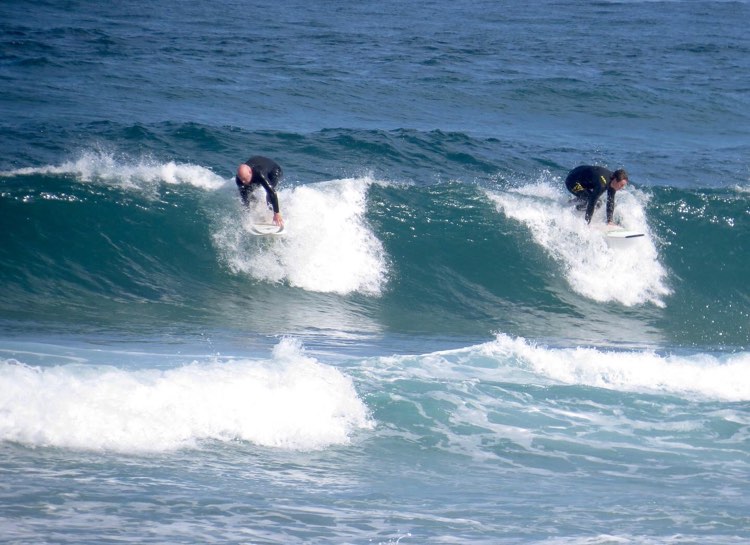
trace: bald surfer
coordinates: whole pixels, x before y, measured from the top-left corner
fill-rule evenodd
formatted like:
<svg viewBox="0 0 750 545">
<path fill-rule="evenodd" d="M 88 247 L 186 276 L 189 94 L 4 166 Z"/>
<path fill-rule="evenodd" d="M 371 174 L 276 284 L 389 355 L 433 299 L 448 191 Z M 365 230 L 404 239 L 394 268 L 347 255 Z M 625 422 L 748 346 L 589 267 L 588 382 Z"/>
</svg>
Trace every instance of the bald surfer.
<svg viewBox="0 0 750 545">
<path fill-rule="evenodd" d="M 278 196 L 275 188 L 282 180 L 283 172 L 280 166 L 269 158 L 261 156 L 254 156 L 238 166 L 235 180 L 243 203 L 246 207 L 250 207 L 250 200 L 254 199 L 253 190 L 259 186 L 263 187 L 266 193 L 266 201 L 269 207 L 273 209 L 273 223 L 281 227 L 284 223 L 280 210 Z"/>
<path fill-rule="evenodd" d="M 600 206 L 599 199 L 606 190 L 607 194 L 606 215 L 608 224 L 612 226 L 615 206 L 615 193 L 625 187 L 628 182 L 628 175 L 624 169 L 619 169 L 612 172 L 603 167 L 587 165 L 581 165 L 570 171 L 565 181 L 566 188 L 577 198 L 576 210 L 585 210 L 585 221 L 590 224 L 594 210 Z"/>
</svg>

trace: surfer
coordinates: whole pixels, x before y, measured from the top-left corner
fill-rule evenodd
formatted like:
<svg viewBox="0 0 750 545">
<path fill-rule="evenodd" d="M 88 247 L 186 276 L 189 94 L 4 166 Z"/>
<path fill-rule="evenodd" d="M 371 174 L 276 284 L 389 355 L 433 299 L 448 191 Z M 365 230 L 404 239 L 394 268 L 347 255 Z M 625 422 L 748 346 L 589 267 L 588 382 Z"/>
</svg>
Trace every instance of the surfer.
<svg viewBox="0 0 750 545">
<path fill-rule="evenodd" d="M 271 159 L 261 156 L 253 156 L 238 167 L 235 180 L 244 206 L 249 207 L 251 199 L 257 198 L 253 195 L 253 189 L 259 185 L 266 190 L 266 201 L 269 207 L 273 209 L 273 223 L 282 227 L 284 223 L 280 210 L 278 196 L 275 189 L 283 176 L 283 172 L 280 166 Z"/>
<path fill-rule="evenodd" d="M 613 172 L 598 166 L 582 165 L 571 170 L 565 181 L 566 188 L 577 198 L 576 210 L 585 210 L 585 221 L 590 224 L 594 210 L 600 206 L 599 199 L 606 189 L 607 194 L 606 215 L 608 224 L 612 225 L 615 206 L 615 192 L 624 188 L 628 181 L 628 175 L 624 169 L 619 169 Z"/>
</svg>

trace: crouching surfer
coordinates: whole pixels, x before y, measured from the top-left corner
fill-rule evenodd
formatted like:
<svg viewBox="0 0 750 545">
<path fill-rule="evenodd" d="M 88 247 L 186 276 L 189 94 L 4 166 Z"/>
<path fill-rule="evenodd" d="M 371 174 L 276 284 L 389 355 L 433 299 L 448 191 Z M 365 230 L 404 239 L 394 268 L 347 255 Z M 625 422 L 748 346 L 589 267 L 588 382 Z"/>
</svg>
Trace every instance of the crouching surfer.
<svg viewBox="0 0 750 545">
<path fill-rule="evenodd" d="M 281 182 L 283 175 L 281 167 L 271 159 L 261 156 L 253 156 L 238 167 L 235 180 L 243 203 L 246 207 L 250 207 L 250 201 L 256 199 L 254 191 L 259 185 L 266 191 L 266 201 L 269 207 L 273 209 L 273 223 L 281 227 L 284 223 L 280 210 L 278 195 L 275 187 Z"/>
<path fill-rule="evenodd" d="M 582 165 L 570 171 L 565 181 L 566 188 L 579 200 L 576 206 L 577 210 L 585 210 L 585 221 L 590 224 L 594 210 L 600 206 L 599 199 L 606 190 L 607 194 L 606 215 L 608 224 L 612 226 L 615 207 L 615 193 L 625 187 L 628 182 L 628 175 L 624 169 L 619 169 L 613 172 L 600 166 Z"/>
</svg>

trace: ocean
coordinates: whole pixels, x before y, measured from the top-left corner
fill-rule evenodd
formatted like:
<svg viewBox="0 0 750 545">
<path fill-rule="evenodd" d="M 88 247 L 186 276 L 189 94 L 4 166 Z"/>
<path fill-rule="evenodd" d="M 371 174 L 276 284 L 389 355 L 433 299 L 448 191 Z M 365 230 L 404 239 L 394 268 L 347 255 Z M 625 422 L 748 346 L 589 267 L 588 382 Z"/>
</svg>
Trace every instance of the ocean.
<svg viewBox="0 0 750 545">
<path fill-rule="evenodd" d="M 750 542 L 750 139 L 750 4 L 746 1 L 417 0 L 410 2 L 199 1 L 180 3 L 5 0 L 0 9 L 0 542 L 10 544 L 337 544 L 736 545 Z M 646 235 L 621 244 L 604 240 L 604 206 L 587 226 L 563 185 L 567 172 L 582 163 L 627 169 L 631 183 L 617 194 L 616 222 Z M 271 214 L 260 205 L 244 211 L 234 181 L 236 166 L 254 154 L 272 157 L 285 169 L 278 191 L 287 234 L 271 238 L 249 236 L 251 216 Z"/>
</svg>

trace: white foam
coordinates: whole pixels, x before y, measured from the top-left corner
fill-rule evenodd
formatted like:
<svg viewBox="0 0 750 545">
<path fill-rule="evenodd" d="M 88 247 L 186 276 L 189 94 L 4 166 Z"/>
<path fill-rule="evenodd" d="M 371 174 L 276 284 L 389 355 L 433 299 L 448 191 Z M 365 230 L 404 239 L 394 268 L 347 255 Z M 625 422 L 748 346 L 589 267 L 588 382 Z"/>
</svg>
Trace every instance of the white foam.
<svg viewBox="0 0 750 545">
<path fill-rule="evenodd" d="M 500 213 L 525 225 L 530 231 L 534 242 L 542 247 L 563 269 L 566 280 L 575 292 L 598 302 L 615 301 L 627 306 L 649 303 L 664 307 L 664 297 L 671 293 L 666 282 L 667 273 L 659 261 L 656 246 L 648 225 L 644 209 L 649 197 L 641 192 L 631 188 L 618 192 L 616 213 L 621 219 L 621 225 L 627 229 L 646 233 L 646 236 L 631 240 L 626 244 L 608 246 L 603 235 L 604 209 L 597 210 L 591 225 L 585 223 L 582 213 L 575 210 L 568 202 L 570 196 L 546 183 L 538 183 L 503 191 L 489 191 L 488 196 L 495 204 Z"/>
<path fill-rule="evenodd" d="M 243 217 L 222 217 L 213 238 L 228 267 L 235 273 L 247 274 L 258 280 L 273 282 L 283 282 L 310 291 L 345 294 L 356 292 L 379 296 L 387 280 L 388 263 L 383 246 L 366 222 L 366 203 L 367 191 L 373 180 L 369 178 L 337 180 L 278 190 L 286 225 L 285 236 L 269 239 L 258 239 L 247 234 L 253 214 L 265 214 L 265 221 L 270 220 L 270 213 L 261 201 L 260 210 Z"/>
<path fill-rule="evenodd" d="M 750 401 L 750 353 L 745 352 L 721 357 L 704 353 L 689 355 L 661 355 L 651 351 L 614 351 L 591 348 L 552 348 L 534 345 L 521 338 L 512 338 L 501 333 L 494 342 L 479 348 L 485 356 L 487 351 L 504 360 L 510 359 L 536 374 L 564 384 L 577 384 L 623 391 L 668 393 L 728 401 Z"/>
<path fill-rule="evenodd" d="M 198 361 L 166 371 L 150 370 L 128 371 L 112 366 L 69 364 L 52 367 L 31 367 L 14 360 L 0 360 L 0 440 L 40 446 L 132 452 L 163 451 L 192 447 L 202 440 L 234 441 L 243 440 L 270 447 L 307 450 L 348 443 L 353 433 L 373 426 L 366 407 L 357 395 L 351 380 L 336 369 L 307 356 L 298 342 L 285 338 L 274 349 L 272 359 L 265 361 L 242 360 Z"/>
<path fill-rule="evenodd" d="M 118 159 L 111 153 L 100 151 L 85 151 L 77 159 L 57 165 L 23 168 L 1 173 L 5 176 L 31 175 L 36 174 L 72 175 L 82 182 L 102 181 L 124 187 L 141 188 L 155 183 L 184 184 L 207 190 L 215 190 L 225 185 L 226 181 L 206 168 L 188 163 L 162 162 L 146 158 L 132 159 Z"/>
<path fill-rule="evenodd" d="M 651 350 L 608 350 L 590 347 L 555 348 L 535 344 L 523 338 L 498 334 L 495 340 L 477 345 L 419 355 L 380 357 L 361 367 L 376 380 L 383 375 L 431 381 L 442 381 L 459 384 L 480 381 L 551 385 L 556 384 L 581 385 L 618 391 L 660 394 L 664 393 L 691 399 L 729 401 L 750 401 L 750 352 L 722 355 L 702 353 L 690 354 L 659 354 Z"/>
</svg>

